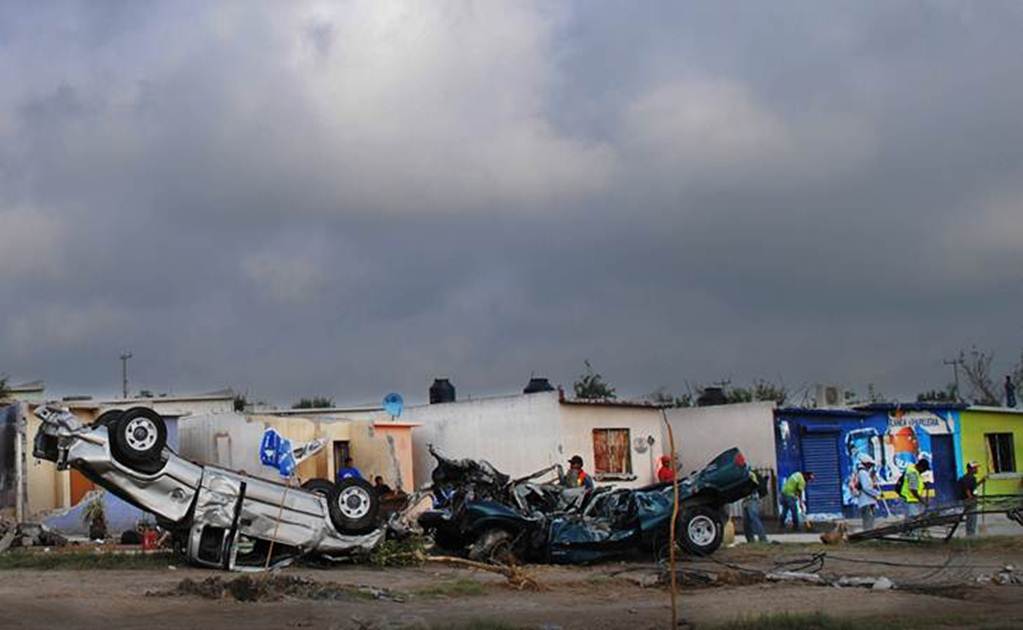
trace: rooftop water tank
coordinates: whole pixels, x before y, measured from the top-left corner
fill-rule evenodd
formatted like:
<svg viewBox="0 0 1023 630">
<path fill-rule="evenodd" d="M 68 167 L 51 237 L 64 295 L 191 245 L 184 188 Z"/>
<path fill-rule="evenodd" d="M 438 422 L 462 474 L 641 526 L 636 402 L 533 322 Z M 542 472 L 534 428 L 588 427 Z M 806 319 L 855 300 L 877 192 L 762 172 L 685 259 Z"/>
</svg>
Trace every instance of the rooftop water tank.
<svg viewBox="0 0 1023 630">
<path fill-rule="evenodd" d="M 429 400 L 430 404 L 446 403 L 455 402 L 456 398 L 455 388 L 446 377 L 435 379 L 429 390 Z"/>
</svg>

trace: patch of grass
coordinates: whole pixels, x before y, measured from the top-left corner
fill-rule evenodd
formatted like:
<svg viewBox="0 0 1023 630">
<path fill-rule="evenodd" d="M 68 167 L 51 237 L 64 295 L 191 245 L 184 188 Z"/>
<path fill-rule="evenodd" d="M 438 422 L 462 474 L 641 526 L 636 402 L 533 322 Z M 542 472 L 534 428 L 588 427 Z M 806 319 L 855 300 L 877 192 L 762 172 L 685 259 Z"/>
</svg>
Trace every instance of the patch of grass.
<svg viewBox="0 0 1023 630">
<path fill-rule="evenodd" d="M 402 540 L 385 540 L 380 544 L 369 554 L 367 559 L 370 564 L 380 567 L 413 566 L 419 566 L 425 562 L 426 554 L 425 540 L 418 536 L 411 536 Z"/>
<path fill-rule="evenodd" d="M 418 595 L 428 597 L 452 597 L 475 596 L 483 595 L 486 590 L 483 584 L 474 580 L 465 578 L 458 578 L 456 579 L 443 581 L 421 588 L 414 592 Z"/>
<path fill-rule="evenodd" d="M 28 569 L 55 570 L 134 570 L 166 568 L 170 564 L 177 564 L 176 558 L 171 554 L 120 554 L 96 553 L 92 550 L 79 552 L 43 552 L 15 550 L 0 554 L 0 570 Z"/>
</svg>

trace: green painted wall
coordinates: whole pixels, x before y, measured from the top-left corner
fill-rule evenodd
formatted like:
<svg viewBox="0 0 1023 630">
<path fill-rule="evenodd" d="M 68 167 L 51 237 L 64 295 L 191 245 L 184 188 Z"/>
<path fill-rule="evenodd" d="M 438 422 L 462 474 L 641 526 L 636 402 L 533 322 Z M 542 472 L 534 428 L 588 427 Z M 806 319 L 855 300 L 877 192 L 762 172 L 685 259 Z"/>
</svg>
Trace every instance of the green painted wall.
<svg viewBox="0 0 1023 630">
<path fill-rule="evenodd" d="M 1017 472 L 1013 475 L 1000 475 L 987 481 L 984 491 L 988 494 L 1015 494 L 1022 493 L 1023 467 L 1023 411 L 1008 411 L 968 409 L 960 412 L 961 430 L 961 445 L 963 457 L 960 463 L 960 475 L 965 471 L 965 463 L 971 460 L 977 460 L 981 466 L 979 476 L 986 476 L 990 471 L 990 458 L 984 435 L 988 433 L 1013 433 L 1016 466 Z"/>
</svg>

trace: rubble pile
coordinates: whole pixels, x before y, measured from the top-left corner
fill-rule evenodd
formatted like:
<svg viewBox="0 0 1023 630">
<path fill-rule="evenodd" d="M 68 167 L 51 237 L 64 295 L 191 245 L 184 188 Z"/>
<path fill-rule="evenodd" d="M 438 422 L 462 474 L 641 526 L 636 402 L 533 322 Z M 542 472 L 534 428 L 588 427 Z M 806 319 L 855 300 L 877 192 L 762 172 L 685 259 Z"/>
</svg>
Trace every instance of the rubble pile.
<svg viewBox="0 0 1023 630">
<path fill-rule="evenodd" d="M 1013 565 L 1006 565 L 1001 570 L 991 574 L 983 574 L 977 577 L 976 581 L 981 584 L 1014 585 L 1018 585 L 1023 584 L 1023 574 L 1017 571 Z"/>
<path fill-rule="evenodd" d="M 243 602 L 279 601 L 286 598 L 312 600 L 322 600 L 383 599 L 399 602 L 405 601 L 405 596 L 400 593 L 376 587 L 342 584 L 334 582 L 321 582 L 298 576 L 264 575 L 244 575 L 227 580 L 214 576 L 198 581 L 187 578 L 180 581 L 171 591 L 149 592 L 148 596 L 196 596 L 208 599 L 232 599 Z"/>
<path fill-rule="evenodd" d="M 67 539 L 38 523 L 18 523 L 12 520 L 0 520 L 0 554 L 12 548 L 23 547 L 42 546 L 46 547 L 63 546 L 68 543 Z"/>
</svg>

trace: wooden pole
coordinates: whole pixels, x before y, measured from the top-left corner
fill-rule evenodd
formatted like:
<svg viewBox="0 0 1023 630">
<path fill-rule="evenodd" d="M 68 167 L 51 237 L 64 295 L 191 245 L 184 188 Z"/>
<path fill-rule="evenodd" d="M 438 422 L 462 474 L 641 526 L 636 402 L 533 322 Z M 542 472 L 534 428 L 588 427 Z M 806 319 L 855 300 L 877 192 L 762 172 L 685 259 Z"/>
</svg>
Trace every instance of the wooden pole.
<svg viewBox="0 0 1023 630">
<path fill-rule="evenodd" d="M 671 463 L 673 494 L 673 507 L 669 530 L 669 563 L 671 594 L 671 630 L 677 629 L 677 585 L 676 562 L 676 526 L 679 509 L 679 493 L 677 463 L 675 455 L 675 447 L 672 428 L 667 418 L 665 411 L 662 407 L 662 418 L 667 429 Z"/>
<path fill-rule="evenodd" d="M 264 570 L 268 570 L 270 565 L 275 538 L 276 538 L 279 530 L 280 522 L 282 518 L 284 505 L 288 491 L 291 485 L 293 475 L 289 475 L 287 478 L 287 484 L 285 489 L 281 496 L 278 515 L 275 524 L 274 532 L 271 538 L 265 563 Z"/>
</svg>

